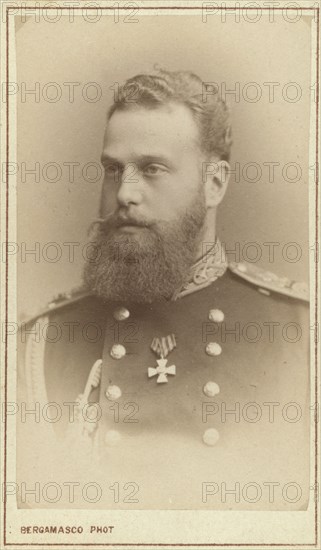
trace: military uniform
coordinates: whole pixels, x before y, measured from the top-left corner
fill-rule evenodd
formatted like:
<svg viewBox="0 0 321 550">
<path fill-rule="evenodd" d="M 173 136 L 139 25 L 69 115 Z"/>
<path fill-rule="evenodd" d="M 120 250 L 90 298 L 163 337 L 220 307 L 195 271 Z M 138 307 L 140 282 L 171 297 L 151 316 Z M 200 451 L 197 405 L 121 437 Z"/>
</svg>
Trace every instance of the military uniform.
<svg viewBox="0 0 321 550">
<path fill-rule="evenodd" d="M 32 494 L 25 504 L 32 506 L 125 508 L 287 510 L 306 509 L 309 497 L 309 371 L 308 352 L 309 324 L 306 286 L 274 275 L 250 264 L 227 264 L 224 253 L 216 248 L 192 268 L 189 282 L 169 301 L 153 303 L 105 303 L 95 296 L 81 290 L 55 302 L 42 314 L 21 327 L 21 339 L 25 345 L 19 354 L 21 361 L 18 385 L 21 403 L 26 401 L 29 408 L 39 403 L 40 410 L 39 423 L 29 414 L 19 424 L 18 478 L 30 484 L 55 482 L 62 487 L 64 482 L 95 483 L 101 488 L 94 503 L 77 493 L 72 502 L 65 491 L 55 503 L 48 498 L 36 503 Z"/>
</svg>

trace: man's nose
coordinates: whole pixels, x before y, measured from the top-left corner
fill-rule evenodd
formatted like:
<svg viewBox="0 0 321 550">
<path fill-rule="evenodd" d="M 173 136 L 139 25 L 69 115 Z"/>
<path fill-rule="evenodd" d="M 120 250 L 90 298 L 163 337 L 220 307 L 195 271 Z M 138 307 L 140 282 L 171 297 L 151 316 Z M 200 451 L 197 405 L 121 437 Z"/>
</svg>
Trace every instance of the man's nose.
<svg viewBox="0 0 321 550">
<path fill-rule="evenodd" d="M 140 181 L 139 174 L 137 167 L 134 163 L 128 163 L 119 177 L 119 186 L 117 196 L 118 203 L 122 206 L 130 204 L 139 204 L 142 199 L 142 182 Z"/>
</svg>

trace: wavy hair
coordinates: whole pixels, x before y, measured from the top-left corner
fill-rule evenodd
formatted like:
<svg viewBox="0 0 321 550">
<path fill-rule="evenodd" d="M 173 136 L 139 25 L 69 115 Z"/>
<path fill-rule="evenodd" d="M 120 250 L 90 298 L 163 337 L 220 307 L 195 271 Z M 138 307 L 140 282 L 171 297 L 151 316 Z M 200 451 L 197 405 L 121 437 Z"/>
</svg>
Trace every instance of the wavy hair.
<svg viewBox="0 0 321 550">
<path fill-rule="evenodd" d="M 220 159 L 228 161 L 232 144 L 230 114 L 227 106 L 213 86 L 212 91 L 207 93 L 205 85 L 197 75 L 188 71 L 178 71 L 172 72 L 159 68 L 154 74 L 139 74 L 127 80 L 123 85 L 119 86 L 114 98 L 114 102 L 108 112 L 108 121 L 115 111 L 134 108 L 136 106 L 152 109 L 171 103 L 179 103 L 185 105 L 190 111 L 199 129 L 201 150 L 208 156 L 217 155 Z"/>
</svg>

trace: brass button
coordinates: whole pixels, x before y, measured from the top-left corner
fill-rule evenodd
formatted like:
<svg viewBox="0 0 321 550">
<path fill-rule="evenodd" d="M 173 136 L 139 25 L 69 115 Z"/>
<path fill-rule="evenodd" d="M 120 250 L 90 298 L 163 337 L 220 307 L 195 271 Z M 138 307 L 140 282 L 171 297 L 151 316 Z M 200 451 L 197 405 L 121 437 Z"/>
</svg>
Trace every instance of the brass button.
<svg viewBox="0 0 321 550">
<path fill-rule="evenodd" d="M 219 393 L 220 393 L 220 390 L 219 385 L 214 382 L 210 381 L 206 383 L 203 389 L 204 394 L 209 397 L 213 397 Z"/>
<path fill-rule="evenodd" d="M 115 385 L 111 385 L 107 387 L 105 394 L 107 399 L 111 401 L 115 401 L 121 397 L 122 393 L 121 389 L 117 386 Z"/>
<path fill-rule="evenodd" d="M 120 307 L 114 311 L 113 316 L 115 320 L 120 321 L 126 320 L 130 315 L 130 313 L 128 309 L 124 307 Z"/>
<path fill-rule="evenodd" d="M 203 435 L 203 441 L 206 445 L 211 446 L 215 446 L 219 439 L 219 432 L 214 428 L 210 428 L 205 431 Z"/>
<path fill-rule="evenodd" d="M 119 359 L 123 358 L 126 354 L 126 349 L 123 345 L 119 344 L 114 344 L 111 349 L 110 353 L 111 357 L 115 359 Z"/>
<path fill-rule="evenodd" d="M 222 353 L 222 349 L 220 345 L 219 344 L 214 342 L 210 342 L 206 347 L 206 353 L 210 356 L 217 356 L 221 354 Z"/>
<path fill-rule="evenodd" d="M 217 309 L 211 309 L 209 313 L 209 320 L 210 320 L 214 322 L 219 323 L 223 322 L 224 318 L 224 314 L 221 310 Z"/>
</svg>

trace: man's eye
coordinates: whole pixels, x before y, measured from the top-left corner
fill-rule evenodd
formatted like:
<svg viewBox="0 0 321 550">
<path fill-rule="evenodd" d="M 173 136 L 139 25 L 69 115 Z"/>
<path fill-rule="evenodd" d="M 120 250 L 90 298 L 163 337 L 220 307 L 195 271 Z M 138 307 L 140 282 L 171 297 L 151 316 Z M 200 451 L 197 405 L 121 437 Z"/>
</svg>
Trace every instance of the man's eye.
<svg viewBox="0 0 321 550">
<path fill-rule="evenodd" d="M 163 166 L 155 164 L 150 164 L 146 166 L 145 166 L 143 170 L 144 174 L 148 176 L 155 176 L 160 175 L 165 172 L 166 172 L 166 168 Z"/>
<path fill-rule="evenodd" d="M 118 183 L 120 182 L 122 176 L 122 172 L 123 170 L 121 166 L 117 164 L 106 164 L 108 165 L 104 165 L 105 175 L 106 178 L 113 182 Z"/>
<path fill-rule="evenodd" d="M 117 173 L 120 169 L 120 167 L 118 165 L 114 164 L 109 164 L 104 166 L 106 175 L 107 174 L 113 174 Z"/>
</svg>

